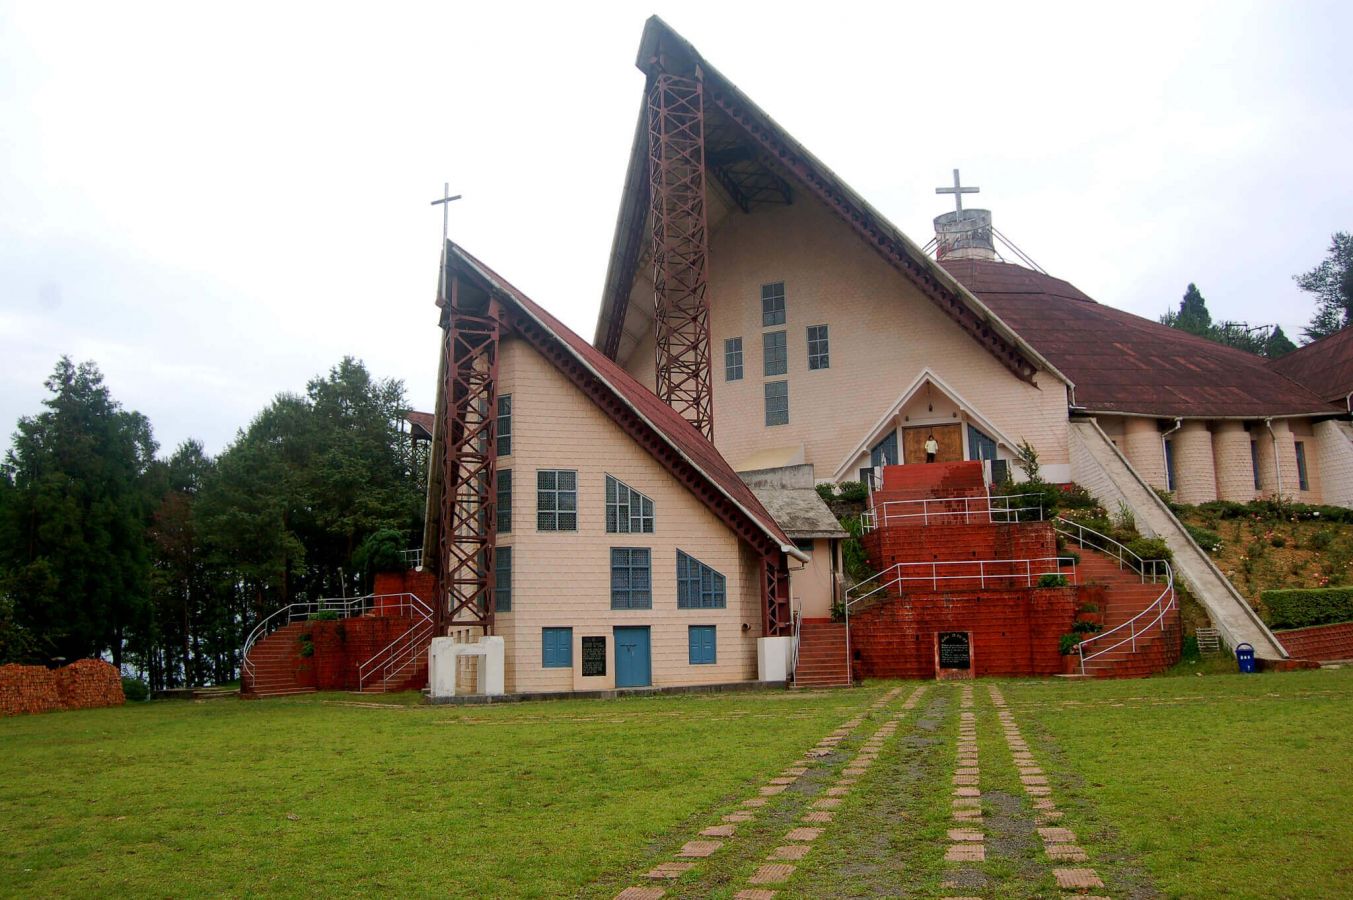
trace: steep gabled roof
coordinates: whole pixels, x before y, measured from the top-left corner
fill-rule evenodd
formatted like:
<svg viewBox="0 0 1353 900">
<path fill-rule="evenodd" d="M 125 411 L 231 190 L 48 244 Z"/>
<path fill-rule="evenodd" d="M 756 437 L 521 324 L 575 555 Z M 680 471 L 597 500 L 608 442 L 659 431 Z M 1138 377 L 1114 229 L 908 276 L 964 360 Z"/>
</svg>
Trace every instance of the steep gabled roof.
<svg viewBox="0 0 1353 900">
<path fill-rule="evenodd" d="M 823 203 L 1001 363 L 1028 381 L 1039 367 L 1070 384 L 1066 376 L 883 216 L 781 127 L 699 54 L 697 50 L 656 15 L 647 20 L 636 65 L 653 81 L 659 56 L 704 78 L 707 117 L 712 107 L 729 120 L 759 157 Z M 613 242 L 594 341 L 610 358 L 616 357 L 638 261 L 648 232 L 644 227 L 649 205 L 648 156 L 645 105 L 641 104 Z"/>
<path fill-rule="evenodd" d="M 410 411 L 404 415 L 405 421 L 410 425 L 412 432 L 415 436 L 430 439 L 434 433 L 435 419 L 434 414 L 416 411 Z"/>
<path fill-rule="evenodd" d="M 483 263 L 453 242 L 448 241 L 447 266 L 449 271 L 476 280 L 492 294 L 543 329 L 549 340 L 579 364 L 618 403 L 620 408 L 632 415 L 693 468 L 704 481 L 708 491 L 694 491 L 697 497 L 713 508 L 708 492 L 726 499 L 762 533 L 787 554 L 804 561 L 808 558 L 795 548 L 792 542 L 757 498 L 708 440 L 679 414 L 612 361 Z M 599 408 L 614 420 L 620 422 L 613 404 L 598 404 Z M 654 456 L 658 461 L 680 477 L 669 460 Z"/>
<path fill-rule="evenodd" d="M 948 260 L 942 265 L 1074 381 L 1076 406 L 1090 411 L 1172 417 L 1275 417 L 1338 413 L 1318 395 L 1279 373 L 1265 359 L 1099 303 L 1065 281 L 1009 263 L 974 260 Z"/>
<path fill-rule="evenodd" d="M 1270 368 L 1300 383 L 1328 401 L 1347 407 L 1348 396 L 1353 390 L 1353 325 L 1313 342 L 1268 363 Z"/>
</svg>

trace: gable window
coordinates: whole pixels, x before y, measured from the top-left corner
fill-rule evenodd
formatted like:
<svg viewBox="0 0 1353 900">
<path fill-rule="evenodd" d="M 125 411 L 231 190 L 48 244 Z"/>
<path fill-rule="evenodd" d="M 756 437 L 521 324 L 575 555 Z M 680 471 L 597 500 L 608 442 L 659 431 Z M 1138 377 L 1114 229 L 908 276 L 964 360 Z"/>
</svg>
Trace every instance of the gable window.
<svg viewBox="0 0 1353 900">
<path fill-rule="evenodd" d="M 570 470 L 539 470 L 537 476 L 537 528 L 541 531 L 577 531 L 577 472 Z"/>
<path fill-rule="evenodd" d="M 498 398 L 497 427 L 497 455 L 502 456 L 512 455 L 511 404 L 511 395 L 503 395 Z"/>
<path fill-rule="evenodd" d="M 764 375 L 768 376 L 785 375 L 787 368 L 786 332 L 782 331 L 763 333 Z"/>
<path fill-rule="evenodd" d="M 650 549 L 645 548 L 611 548 L 611 609 L 652 609 Z"/>
<path fill-rule="evenodd" d="M 497 528 L 499 534 L 511 532 L 512 516 L 511 502 L 512 494 L 512 470 L 498 470 L 497 477 Z"/>
<path fill-rule="evenodd" d="M 829 369 L 829 356 L 828 325 L 819 325 L 817 326 L 809 326 L 807 330 L 808 366 L 810 370 Z"/>
<path fill-rule="evenodd" d="M 494 566 L 495 583 L 494 594 L 495 612 L 510 612 L 512 608 L 512 546 L 496 547 L 495 553 Z"/>
<path fill-rule="evenodd" d="M 789 419 L 787 381 L 766 382 L 764 389 L 765 395 L 765 422 L 766 426 L 788 425 Z"/>
<path fill-rule="evenodd" d="M 1309 485 L 1306 455 L 1303 441 L 1295 441 L 1295 448 L 1299 485 L 1300 490 L 1305 491 L 1310 490 Z"/>
<path fill-rule="evenodd" d="M 572 668 L 572 627 L 547 627 L 542 629 L 542 667 L 547 668 Z"/>
<path fill-rule="evenodd" d="M 689 647 L 688 660 L 690 665 L 702 665 L 715 664 L 717 659 L 716 644 L 716 627 L 711 625 L 688 626 L 688 639 Z"/>
<path fill-rule="evenodd" d="M 742 337 L 726 339 L 724 343 L 725 355 L 725 375 L 726 381 L 734 381 L 743 379 L 743 356 Z"/>
<path fill-rule="evenodd" d="M 1261 482 L 1259 458 L 1258 446 L 1256 441 L 1252 440 L 1250 443 L 1250 447 L 1254 486 L 1256 491 L 1261 490 Z"/>
<path fill-rule="evenodd" d="M 678 609 L 726 608 L 726 579 L 724 575 L 678 549 L 677 554 Z"/>
<path fill-rule="evenodd" d="M 762 327 L 769 327 L 785 324 L 785 299 L 784 282 L 762 285 L 761 290 L 762 314 Z"/>
<path fill-rule="evenodd" d="M 611 533 L 652 533 L 654 529 L 654 506 L 653 501 L 612 476 L 606 475 L 606 532 Z"/>
</svg>

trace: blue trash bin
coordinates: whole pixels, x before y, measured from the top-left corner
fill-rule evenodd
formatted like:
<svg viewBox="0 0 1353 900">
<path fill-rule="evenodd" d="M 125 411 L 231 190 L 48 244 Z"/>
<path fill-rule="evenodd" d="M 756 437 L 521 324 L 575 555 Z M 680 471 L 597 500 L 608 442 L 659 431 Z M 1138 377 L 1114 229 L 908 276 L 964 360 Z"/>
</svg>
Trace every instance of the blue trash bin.
<svg viewBox="0 0 1353 900">
<path fill-rule="evenodd" d="M 1240 674 L 1241 673 L 1256 673 L 1254 649 L 1252 645 L 1248 643 L 1240 643 L 1235 649 L 1235 653 Z"/>
</svg>

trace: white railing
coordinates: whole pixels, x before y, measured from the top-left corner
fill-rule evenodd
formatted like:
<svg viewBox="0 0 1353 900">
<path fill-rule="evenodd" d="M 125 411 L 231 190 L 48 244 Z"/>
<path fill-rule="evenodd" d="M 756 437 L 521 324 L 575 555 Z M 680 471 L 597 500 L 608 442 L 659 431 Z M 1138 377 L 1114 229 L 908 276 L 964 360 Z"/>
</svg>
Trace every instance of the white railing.
<svg viewBox="0 0 1353 900">
<path fill-rule="evenodd" d="M 1027 505 L 1029 498 L 1023 495 L 976 496 L 885 501 L 864 512 L 860 518 L 865 531 L 897 525 L 996 523 L 1044 520 L 1042 504 Z"/>
<path fill-rule="evenodd" d="M 407 670 L 413 668 L 425 650 L 435 628 L 435 624 L 432 610 L 427 604 L 413 594 L 400 595 L 407 598 L 407 604 L 400 607 L 400 612 L 407 612 L 415 621 L 407 630 L 359 666 L 358 673 L 358 690 L 364 689 L 369 681 L 378 681 L 384 686 Z"/>
<path fill-rule="evenodd" d="M 1145 634 L 1162 622 L 1167 614 L 1177 608 L 1177 597 L 1174 591 L 1174 579 L 1172 567 L 1166 560 L 1144 560 L 1137 554 L 1113 539 L 1071 520 L 1059 517 L 1054 520 L 1054 529 L 1080 546 L 1095 549 L 1115 557 L 1121 569 L 1129 569 L 1138 573 L 1143 584 L 1149 578 L 1154 585 L 1164 577 L 1164 588 L 1153 602 L 1126 622 L 1106 631 L 1094 634 L 1084 639 L 1077 645 L 1081 674 L 1085 674 L 1086 663 L 1111 651 L 1130 644 L 1133 653 L 1137 651 L 1137 636 Z M 1121 632 L 1127 632 L 1117 640 L 1087 655 L 1085 646 L 1103 641 Z"/>
<path fill-rule="evenodd" d="M 898 563 L 883 572 L 861 582 L 847 591 L 846 610 L 860 602 L 892 588 L 904 589 L 957 590 L 1034 587 L 1039 579 L 1049 575 L 1066 576 L 1069 583 L 1077 584 L 1077 571 L 1072 557 L 1046 557 L 1044 558 L 975 560 Z"/>
<path fill-rule="evenodd" d="M 414 569 L 421 568 L 422 564 L 423 549 L 420 547 L 402 551 L 402 555 L 405 566 L 409 569 Z"/>
<path fill-rule="evenodd" d="M 321 614 L 333 613 L 335 618 L 348 618 L 366 614 L 376 609 L 387 610 L 402 610 L 409 607 L 408 597 L 422 605 L 421 600 L 411 594 L 402 593 L 398 594 L 370 594 L 352 598 L 328 598 L 293 603 L 279 608 L 259 622 L 246 637 L 242 646 L 241 659 L 242 684 L 247 680 L 252 682 L 255 674 L 255 668 L 249 654 L 252 647 L 269 634 L 285 625 Z"/>
</svg>

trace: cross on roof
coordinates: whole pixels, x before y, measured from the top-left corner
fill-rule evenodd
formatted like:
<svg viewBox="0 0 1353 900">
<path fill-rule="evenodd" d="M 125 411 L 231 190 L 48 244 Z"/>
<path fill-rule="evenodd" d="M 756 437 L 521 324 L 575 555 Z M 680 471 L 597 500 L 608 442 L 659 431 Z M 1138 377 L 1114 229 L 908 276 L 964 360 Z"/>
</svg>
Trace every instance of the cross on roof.
<svg viewBox="0 0 1353 900">
<path fill-rule="evenodd" d="M 956 211 L 962 212 L 961 195 L 967 193 L 977 193 L 981 189 L 977 187 L 964 187 L 960 186 L 960 182 L 959 169 L 954 169 L 953 174 L 954 182 L 953 187 L 941 187 L 935 189 L 937 194 L 954 194 L 956 205 Z"/>
<path fill-rule="evenodd" d="M 446 265 L 446 248 L 448 233 L 448 215 L 450 202 L 460 199 L 462 195 L 449 195 L 449 183 L 444 183 L 444 191 L 443 198 L 432 201 L 430 205 L 443 205 L 442 267 L 438 285 L 438 298 L 439 304 L 446 299 L 443 285 Z"/>
</svg>

